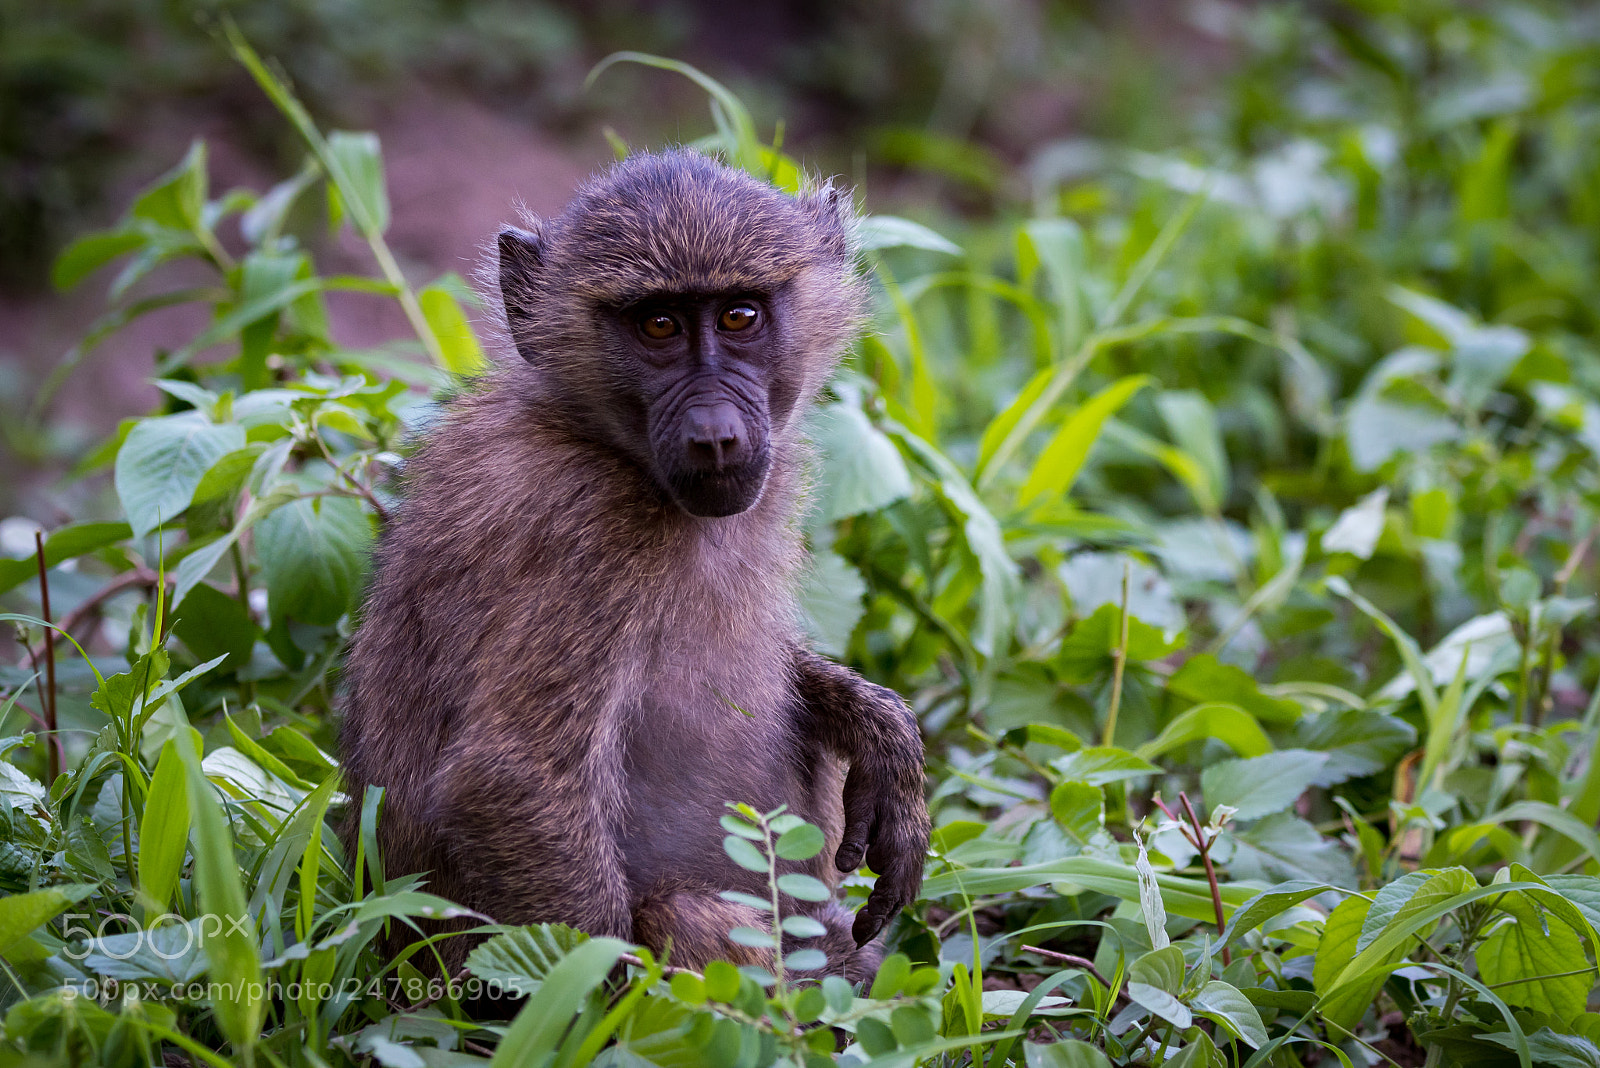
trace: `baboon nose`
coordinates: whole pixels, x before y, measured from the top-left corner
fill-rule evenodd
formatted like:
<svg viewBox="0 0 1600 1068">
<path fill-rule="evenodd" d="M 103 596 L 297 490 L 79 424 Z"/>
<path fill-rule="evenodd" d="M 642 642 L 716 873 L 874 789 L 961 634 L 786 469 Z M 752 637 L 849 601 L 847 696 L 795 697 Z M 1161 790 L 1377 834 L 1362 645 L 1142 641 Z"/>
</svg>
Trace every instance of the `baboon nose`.
<svg viewBox="0 0 1600 1068">
<path fill-rule="evenodd" d="M 742 422 L 737 409 L 730 403 L 723 402 L 718 404 L 695 406 L 686 412 L 687 444 L 691 457 L 698 462 L 718 470 L 727 465 L 740 462 L 742 458 Z"/>
</svg>

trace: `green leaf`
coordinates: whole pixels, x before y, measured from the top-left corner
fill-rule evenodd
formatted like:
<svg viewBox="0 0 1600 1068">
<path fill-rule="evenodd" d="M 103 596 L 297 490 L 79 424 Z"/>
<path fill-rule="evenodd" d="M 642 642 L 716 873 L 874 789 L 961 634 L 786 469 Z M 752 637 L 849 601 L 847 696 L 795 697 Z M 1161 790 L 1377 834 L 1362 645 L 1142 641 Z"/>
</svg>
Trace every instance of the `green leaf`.
<svg viewBox="0 0 1600 1068">
<path fill-rule="evenodd" d="M 1087 844 L 1094 835 L 1104 829 L 1104 790 L 1087 782 L 1069 781 L 1060 784 L 1053 789 L 1050 796 L 1050 805 L 1053 816 L 1068 836 L 1081 847 Z"/>
<path fill-rule="evenodd" d="M 819 937 L 826 934 L 827 927 L 812 917 L 800 915 L 789 915 L 784 918 L 781 925 L 783 931 L 791 936 L 799 938 L 810 938 Z"/>
<path fill-rule="evenodd" d="M 801 949 L 788 954 L 784 959 L 784 968 L 795 971 L 808 971 L 824 968 L 827 963 L 827 955 L 823 951 L 815 949 Z"/>
<path fill-rule="evenodd" d="M 1045 884 L 1066 884 L 1074 894 L 1089 890 L 1133 902 L 1141 900 L 1137 877 L 1132 866 L 1082 854 L 1039 864 L 1012 867 L 963 869 L 927 876 L 921 891 L 925 898 L 937 898 L 953 894 L 980 895 L 1005 894 Z M 1158 873 L 1155 877 L 1166 912 L 1195 920 L 1214 921 L 1215 913 L 1209 885 L 1203 880 Z M 1256 896 L 1250 888 L 1224 883 L 1219 889 L 1226 913 Z"/>
<path fill-rule="evenodd" d="M 454 294 L 450 289 L 435 283 L 418 292 L 418 301 L 430 329 L 438 340 L 445 367 L 452 373 L 459 376 L 472 376 L 481 374 L 489 365 L 475 334 Z"/>
<path fill-rule="evenodd" d="M 115 485 L 134 537 L 142 537 L 161 523 L 172 520 L 188 507 L 204 475 L 221 456 L 246 445 L 243 428 L 233 425 L 215 425 L 199 411 L 188 411 L 172 415 L 141 420 L 129 433 L 118 452 L 114 470 Z"/>
<path fill-rule="evenodd" d="M 1362 560 L 1371 559 L 1385 524 L 1389 491 L 1387 487 L 1382 487 L 1362 499 L 1358 504 L 1344 510 L 1322 537 L 1321 544 L 1324 554 L 1348 553 Z"/>
<path fill-rule="evenodd" d="M 88 522 L 69 525 L 59 528 L 45 539 L 45 566 L 52 568 L 64 562 L 127 539 L 131 534 L 128 524 L 120 522 Z M 23 582 L 37 578 L 37 559 L 31 554 L 18 559 L 0 559 L 0 594 Z"/>
<path fill-rule="evenodd" d="M 1319 941 L 1313 967 L 1313 987 L 1320 996 L 1319 1011 L 1345 1030 L 1353 1030 L 1385 981 L 1386 975 L 1375 975 L 1361 984 L 1337 990 L 1337 980 L 1356 955 L 1356 941 L 1371 907 L 1369 899 L 1353 895 L 1342 902 L 1329 914 Z"/>
<path fill-rule="evenodd" d="M 1416 742 L 1416 731 L 1405 721 L 1393 715 L 1367 710 L 1345 709 L 1324 712 L 1304 718 L 1296 725 L 1295 740 L 1301 748 L 1326 752 L 1329 758 L 1319 774 L 1317 785 L 1327 786 L 1353 778 L 1377 773 L 1387 768 Z"/>
<path fill-rule="evenodd" d="M 331 625 L 354 606 L 364 580 L 372 534 L 372 524 L 359 501 L 345 497 L 300 498 L 274 510 L 255 525 L 255 545 L 268 593 L 268 605 L 274 623 L 288 619 L 310 624 Z"/>
<path fill-rule="evenodd" d="M 808 436 L 821 449 L 822 463 L 816 494 L 817 517 L 825 523 L 877 510 L 910 495 L 913 487 L 905 463 L 894 443 L 871 422 L 857 404 L 837 403 L 820 407 L 808 421 Z"/>
<path fill-rule="evenodd" d="M 1578 936 L 1571 927 L 1538 908 L 1525 894 L 1508 894 L 1497 902 L 1498 909 L 1512 917 L 1511 922 L 1501 922 L 1476 949 L 1475 957 L 1481 978 L 1511 1005 L 1552 1014 L 1569 1025 L 1583 1010 L 1597 979 Z"/>
<path fill-rule="evenodd" d="M 768 860 L 761 850 L 744 837 L 729 835 L 724 838 L 723 847 L 729 858 L 742 867 L 753 872 L 766 873 L 769 867 Z"/>
<path fill-rule="evenodd" d="M 1272 744 L 1254 717 L 1236 705 L 1212 702 L 1195 705 L 1179 715 L 1154 739 L 1137 749 L 1137 755 L 1146 760 L 1152 760 L 1182 746 L 1213 738 L 1226 744 L 1242 757 L 1253 757 L 1271 753 Z"/>
<path fill-rule="evenodd" d="M 912 248 L 961 256 L 961 248 L 928 227 L 905 218 L 888 215 L 870 215 L 858 220 L 856 234 L 860 249 L 871 251 L 893 248 Z"/>
<path fill-rule="evenodd" d="M 174 741 L 187 773 L 186 791 L 194 832 L 194 881 L 198 907 L 218 920 L 202 927 L 201 945 L 210 963 L 212 981 L 231 985 L 232 996 L 219 997 L 213 1003 L 218 1024 L 237 1050 L 252 1049 L 260 1035 L 264 1010 L 262 976 L 259 964 L 255 919 L 248 910 L 228 822 L 215 790 L 202 769 L 198 733 L 183 723 Z"/>
<path fill-rule="evenodd" d="M 1128 971 L 1129 980 L 1143 983 L 1174 995 L 1182 991 L 1185 963 L 1182 948 L 1170 945 L 1163 948 L 1151 951 L 1132 963 Z"/>
<path fill-rule="evenodd" d="M 207 155 L 205 143 L 196 138 L 178 166 L 158 180 L 136 199 L 130 210 L 131 217 L 147 220 L 163 227 L 194 233 L 203 229 L 203 216 L 208 190 Z"/>
<path fill-rule="evenodd" d="M 1420 870 L 1407 873 L 1381 888 L 1372 899 L 1372 903 L 1355 944 L 1356 952 L 1364 949 L 1384 930 L 1422 885 L 1440 873 L 1434 870 Z"/>
<path fill-rule="evenodd" d="M 1170 698 L 1184 705 L 1192 704 L 1227 703 L 1243 709 L 1260 722 L 1272 726 L 1288 726 L 1298 720 L 1302 713 L 1300 705 L 1293 700 L 1266 696 L 1251 676 L 1235 665 L 1222 663 L 1212 654 L 1199 654 L 1188 659 L 1167 681 L 1167 691 Z"/>
<path fill-rule="evenodd" d="M 1040 454 L 1018 494 L 1019 505 L 1026 506 L 1043 496 L 1063 496 L 1070 490 L 1105 422 L 1142 388 L 1156 381 L 1146 374 L 1125 377 L 1101 390 L 1069 415 Z"/>
<path fill-rule="evenodd" d="M 1025 1062 L 1028 1068 L 1112 1068 L 1111 1063 L 1099 1049 L 1089 1043 L 1074 1038 L 1047 1044 L 1028 1042 L 1024 1044 Z"/>
<path fill-rule="evenodd" d="M 786 860 L 802 860 L 809 859 L 820 853 L 824 845 L 824 837 L 822 831 L 814 825 L 807 823 L 796 827 L 782 834 L 775 843 L 774 850 L 777 856 Z"/>
<path fill-rule="evenodd" d="M 844 656 L 856 627 L 865 612 L 866 583 L 859 571 L 845 559 L 830 550 L 819 550 L 812 553 L 803 573 L 799 594 L 806 630 L 817 650 L 838 657 Z"/>
<path fill-rule="evenodd" d="M 0 954 L 6 953 L 22 939 L 53 918 L 70 905 L 82 900 L 94 893 L 97 888 L 94 884 L 64 884 L 56 887 L 0 898 Z"/>
<path fill-rule="evenodd" d="M 376 133 L 336 131 L 327 134 L 328 165 L 338 193 L 360 232 L 380 234 L 387 230 L 390 219 L 390 208 L 386 188 L 380 142 Z"/>
<path fill-rule="evenodd" d="M 1272 879 L 1310 879 L 1340 885 L 1354 885 L 1355 880 L 1348 856 L 1335 840 L 1320 834 L 1314 826 L 1287 810 L 1268 814 L 1234 835 L 1234 852 L 1228 863 L 1230 877 L 1241 880 Z"/>
<path fill-rule="evenodd" d="M 833 896 L 832 892 L 826 885 L 814 877 L 798 873 L 789 873 L 778 876 L 776 884 L 781 892 L 797 899 L 807 901 L 827 901 Z"/>
<path fill-rule="evenodd" d="M 92 233 L 72 243 L 56 259 L 52 269 L 51 282 L 57 290 L 65 291 L 74 287 L 88 275 L 110 261 L 146 244 L 150 238 L 138 229 L 120 229 Z"/>
<path fill-rule="evenodd" d="M 1329 757 L 1323 753 L 1291 749 L 1242 760 L 1225 761 L 1211 765 L 1202 772 L 1202 790 L 1207 806 L 1227 805 L 1234 808 L 1238 819 L 1247 820 L 1288 809 L 1310 785 Z"/>
<path fill-rule="evenodd" d="M 1054 759 L 1050 765 L 1061 774 L 1064 780 L 1081 782 L 1097 787 L 1109 783 L 1161 773 L 1159 768 L 1129 751 L 1115 747 L 1087 747 Z"/>
<path fill-rule="evenodd" d="M 190 826 L 190 808 L 188 802 L 188 779 L 175 741 L 168 741 L 163 746 L 148 788 L 143 817 L 140 824 L 137 868 L 141 892 L 149 899 L 156 915 L 165 910 L 177 888 L 187 849 Z"/>
<path fill-rule="evenodd" d="M 1324 883 L 1295 881 L 1281 884 L 1258 894 L 1231 916 L 1222 939 L 1222 944 L 1229 944 L 1238 936 L 1258 926 L 1316 895 L 1334 888 Z"/>
<path fill-rule="evenodd" d="M 545 979 L 512 1021 L 489 1063 L 492 1068 L 513 1068 L 538 1064 L 553 1053 L 591 992 L 601 984 L 622 955 L 630 949 L 627 943 L 612 938 L 594 938 L 577 945 L 548 972 Z"/>
<path fill-rule="evenodd" d="M 1110 672 L 1113 667 L 1113 655 L 1121 640 L 1121 605 L 1108 603 L 1101 606 L 1089 617 L 1078 622 L 1062 642 L 1054 663 L 1064 682 L 1089 683 Z M 1127 660 L 1137 662 L 1163 659 L 1178 647 L 1178 643 L 1167 639 L 1161 631 L 1129 614 Z"/>
<path fill-rule="evenodd" d="M 1191 1002 L 1193 1009 L 1223 1025 L 1235 1037 L 1241 1039 L 1252 1047 L 1259 1048 L 1268 1041 L 1268 1035 L 1256 1008 L 1240 990 L 1228 983 L 1212 979 L 1194 997 Z"/>
<path fill-rule="evenodd" d="M 1228 497 L 1230 474 L 1227 456 L 1215 411 L 1204 395 L 1196 391 L 1169 391 L 1160 392 L 1156 398 L 1156 407 L 1176 444 L 1202 471 L 1209 489 L 1209 500 L 1220 503 Z"/>
<path fill-rule="evenodd" d="M 248 609 L 237 600 L 208 585 L 201 584 L 192 590 L 178 609 L 173 625 L 174 632 L 200 660 L 204 661 L 226 656 L 228 670 L 238 671 L 249 663 L 254 646 L 262 631 L 250 617 Z"/>
</svg>

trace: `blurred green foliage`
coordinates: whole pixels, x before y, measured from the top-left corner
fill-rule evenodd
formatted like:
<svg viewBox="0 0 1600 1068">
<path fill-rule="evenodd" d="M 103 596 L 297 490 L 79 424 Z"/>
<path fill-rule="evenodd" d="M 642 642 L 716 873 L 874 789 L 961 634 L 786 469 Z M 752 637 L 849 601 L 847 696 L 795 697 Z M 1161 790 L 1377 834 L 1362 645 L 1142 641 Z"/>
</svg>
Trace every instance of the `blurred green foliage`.
<svg viewBox="0 0 1600 1068">
<path fill-rule="evenodd" d="M 120 514 L 55 529 L 42 546 L 58 620 L 115 620 L 45 682 L 34 559 L 0 560 L 30 656 L 0 673 L 6 721 L 60 719 L 59 753 L 37 732 L 5 738 L 0 956 L 7 962 L 5 1053 L 63 1062 L 149 1063 L 162 1043 L 205 1061 L 479 1063 L 650 1064 L 832 1063 L 912 1064 L 1592 1064 L 1600 1062 L 1594 955 L 1600 940 L 1600 643 L 1594 623 L 1600 500 L 1600 159 L 1600 24 L 1575 6 L 1371 4 L 1205 8 L 1243 57 L 1223 104 L 1202 114 L 1182 152 L 1110 137 L 1041 144 L 1015 169 L 941 130 L 885 131 L 903 166 L 986 190 L 983 210 L 862 220 L 862 253 L 878 299 L 875 327 L 812 418 L 819 457 L 804 604 L 816 644 L 911 698 L 928 739 L 935 838 L 922 898 L 888 933 L 893 956 L 868 990 L 782 979 L 811 958 L 777 954 L 773 968 L 668 975 L 650 954 L 553 926 L 501 930 L 469 959 L 469 975 L 536 989 L 508 1027 L 426 983 L 427 941 L 380 957 L 381 926 L 450 909 L 373 852 L 379 798 L 339 798 L 331 728 L 338 661 L 408 435 L 451 379 L 487 359 L 466 322 L 472 298 L 454 277 L 415 287 L 388 255 L 381 147 L 366 133 L 322 133 L 264 67 L 235 46 L 310 149 L 302 169 L 268 192 L 210 190 L 203 144 L 137 200 L 119 226 L 74 244 L 55 264 L 62 285 L 118 262 L 106 330 L 166 301 L 199 304 L 210 325 L 161 361 L 162 408 L 125 424 L 80 470 L 112 473 Z M 330 338 L 322 295 L 338 289 L 399 301 L 413 334 L 375 351 L 349 351 Z M 799 178 L 735 95 L 713 89 L 717 129 L 700 146 L 785 186 Z M 367 242 L 374 277 L 321 275 L 287 221 L 301 198 Z M 795 817 L 734 807 L 728 855 L 754 869 L 817 846 Z M 298 996 L 71 998 L 90 981 L 301 981 Z M 137 954 L 165 907 L 194 935 L 181 955 Z M 324 817 L 336 807 L 359 810 L 359 852 L 347 857 Z M 305 981 L 380 980 L 333 996 Z M 248 932 L 205 925 L 217 913 L 249 916 Z M 164 284 L 176 260 L 207 281 Z M 775 949 L 770 933 L 745 928 L 731 937 Z"/>
</svg>

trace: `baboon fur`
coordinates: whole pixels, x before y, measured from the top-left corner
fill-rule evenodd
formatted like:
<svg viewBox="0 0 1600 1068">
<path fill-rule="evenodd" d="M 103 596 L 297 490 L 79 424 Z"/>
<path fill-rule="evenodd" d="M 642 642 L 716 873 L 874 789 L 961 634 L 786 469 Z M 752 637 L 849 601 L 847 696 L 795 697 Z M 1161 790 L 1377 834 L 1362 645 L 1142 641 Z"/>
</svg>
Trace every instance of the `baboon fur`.
<svg viewBox="0 0 1600 1068">
<path fill-rule="evenodd" d="M 804 556 L 799 524 L 806 454 L 799 423 L 862 320 L 863 286 L 855 266 L 849 198 L 824 185 L 790 197 L 694 152 L 637 155 L 583 186 L 562 215 L 501 234 L 497 277 L 516 358 L 504 359 L 447 407 L 406 466 L 402 502 L 376 550 L 375 575 L 348 661 L 343 744 L 348 791 L 356 806 L 369 783 L 386 789 L 378 836 L 388 874 L 427 872 L 428 888 L 505 923 L 566 922 L 591 933 L 637 941 L 691 968 L 717 957 L 770 964 L 770 954 L 730 943 L 730 927 L 763 925 L 758 912 L 718 897 L 724 889 L 766 895 L 766 877 L 734 865 L 722 850 L 724 801 L 788 808 L 823 828 L 827 846 L 814 860 L 781 864 L 835 885 L 865 859 L 880 878 L 854 922 L 840 903 L 784 900 L 784 909 L 821 919 L 828 934 L 785 946 L 824 948 L 830 971 L 858 979 L 874 972 L 882 949 L 870 941 L 917 892 L 928 835 L 919 724 L 898 696 L 807 650 L 798 624 L 794 587 Z M 775 305 L 767 481 L 752 507 L 721 519 L 691 516 L 666 493 L 645 462 L 638 419 L 613 401 L 633 373 L 602 329 L 610 311 L 652 294 L 772 293 Z M 456 937 L 445 963 L 456 968 L 466 950 Z"/>
</svg>

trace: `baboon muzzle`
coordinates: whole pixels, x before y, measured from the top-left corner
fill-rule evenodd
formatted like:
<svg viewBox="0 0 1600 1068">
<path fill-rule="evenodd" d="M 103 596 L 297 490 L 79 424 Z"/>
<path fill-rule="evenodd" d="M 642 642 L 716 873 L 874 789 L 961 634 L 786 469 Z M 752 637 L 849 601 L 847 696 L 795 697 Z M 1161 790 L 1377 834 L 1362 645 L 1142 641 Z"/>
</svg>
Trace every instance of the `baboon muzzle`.
<svg viewBox="0 0 1600 1068">
<path fill-rule="evenodd" d="M 758 427 L 738 405 L 724 399 L 710 398 L 685 406 L 674 431 L 658 444 L 657 461 L 671 497 L 689 514 L 701 517 L 722 517 L 745 511 L 758 501 L 767 475 L 769 456 L 765 427 Z"/>
</svg>

